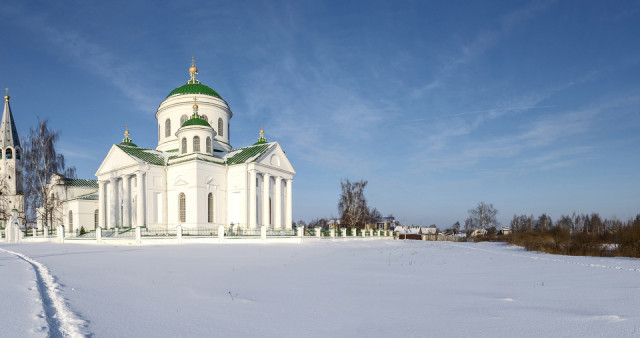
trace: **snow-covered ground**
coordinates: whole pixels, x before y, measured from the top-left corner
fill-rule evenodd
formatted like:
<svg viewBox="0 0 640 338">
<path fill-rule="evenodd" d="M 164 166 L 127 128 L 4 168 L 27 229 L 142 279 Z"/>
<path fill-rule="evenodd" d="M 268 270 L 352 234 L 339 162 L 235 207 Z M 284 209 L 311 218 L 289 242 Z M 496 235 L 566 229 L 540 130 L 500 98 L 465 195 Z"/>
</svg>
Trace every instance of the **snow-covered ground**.
<svg viewBox="0 0 640 338">
<path fill-rule="evenodd" d="M 382 240 L 361 240 L 339 241 L 306 239 L 304 244 L 197 244 L 150 246 L 119 246 L 41 243 L 37 244 L 0 244 L 0 337 L 54 336 L 73 331 L 100 337 L 252 336 L 269 337 L 387 337 L 463 336 L 504 337 L 548 336 L 601 337 L 640 336 L 640 259 L 557 256 L 530 252 L 496 243 L 460 243 Z"/>
</svg>

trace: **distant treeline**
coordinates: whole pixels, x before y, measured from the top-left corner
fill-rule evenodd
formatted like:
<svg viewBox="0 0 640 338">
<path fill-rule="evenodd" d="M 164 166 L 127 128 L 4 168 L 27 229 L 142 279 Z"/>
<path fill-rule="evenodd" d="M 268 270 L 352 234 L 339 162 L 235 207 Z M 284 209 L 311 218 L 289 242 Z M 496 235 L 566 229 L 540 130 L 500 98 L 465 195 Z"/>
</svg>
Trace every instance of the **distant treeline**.
<svg viewBox="0 0 640 338">
<path fill-rule="evenodd" d="M 555 254 L 586 256 L 613 256 L 640 257 L 640 213 L 633 219 L 626 221 L 615 219 L 603 219 L 596 213 L 579 215 L 575 213 L 571 216 L 562 215 L 555 223 L 548 215 L 544 214 L 537 217 L 515 214 L 511 222 L 512 233 L 504 236 L 499 236 L 496 231 L 491 231 L 485 239 L 505 241 L 514 245 L 522 246 L 528 250 L 532 250 Z"/>
</svg>

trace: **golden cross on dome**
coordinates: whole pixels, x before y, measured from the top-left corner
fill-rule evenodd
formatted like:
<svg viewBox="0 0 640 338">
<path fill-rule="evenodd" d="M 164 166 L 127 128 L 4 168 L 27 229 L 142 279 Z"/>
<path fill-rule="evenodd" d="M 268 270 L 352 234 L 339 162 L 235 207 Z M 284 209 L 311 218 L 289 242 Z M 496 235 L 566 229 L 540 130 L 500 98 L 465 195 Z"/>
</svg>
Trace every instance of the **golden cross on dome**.
<svg viewBox="0 0 640 338">
<path fill-rule="evenodd" d="M 190 68 L 189 67 L 189 71 L 191 79 L 189 82 L 190 83 L 198 83 L 197 79 L 196 81 L 196 76 L 198 71 L 196 66 L 195 65 L 195 57 L 192 56 L 192 64 Z"/>
</svg>

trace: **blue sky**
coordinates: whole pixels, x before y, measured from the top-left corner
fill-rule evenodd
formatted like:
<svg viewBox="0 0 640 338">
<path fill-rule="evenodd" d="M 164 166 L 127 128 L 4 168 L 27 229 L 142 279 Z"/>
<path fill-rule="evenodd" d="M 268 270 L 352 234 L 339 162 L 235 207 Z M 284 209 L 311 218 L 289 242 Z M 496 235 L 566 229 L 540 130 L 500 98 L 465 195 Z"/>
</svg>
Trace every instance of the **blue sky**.
<svg viewBox="0 0 640 338">
<path fill-rule="evenodd" d="M 554 220 L 562 214 L 592 212 L 625 220 L 640 213 L 640 1 L 362 1 L 220 2 L 45 1 L 4 3 L 0 12 L 0 88 L 9 87 L 12 107 L 20 134 L 24 137 L 39 117 L 48 119 L 62 133 L 59 149 L 82 178 L 92 178 L 111 145 L 121 141 L 126 123 L 136 144 L 153 149 L 157 144 L 155 109 L 171 90 L 187 82 L 190 57 L 195 55 L 201 81 L 218 91 L 234 112 L 230 128 L 232 146 L 241 148 L 254 142 L 263 123 L 267 138 L 281 143 L 297 172 L 294 182 L 294 220 L 336 215 L 341 178 L 369 180 L 366 192 L 370 204 L 411 224 L 436 224 L 442 229 L 467 218 L 467 211 L 479 202 L 494 203 L 505 226 L 513 215 L 549 213 Z"/>
</svg>

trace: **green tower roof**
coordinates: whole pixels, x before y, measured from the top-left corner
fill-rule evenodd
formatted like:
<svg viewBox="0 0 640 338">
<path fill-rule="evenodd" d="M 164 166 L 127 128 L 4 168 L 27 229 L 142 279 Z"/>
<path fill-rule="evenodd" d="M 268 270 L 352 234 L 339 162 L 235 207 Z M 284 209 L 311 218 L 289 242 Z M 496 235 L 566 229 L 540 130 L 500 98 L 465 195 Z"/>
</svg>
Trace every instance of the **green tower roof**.
<svg viewBox="0 0 640 338">
<path fill-rule="evenodd" d="M 166 98 L 176 95 L 189 94 L 199 94 L 211 96 L 222 99 L 220 95 L 215 91 L 211 88 L 198 82 L 196 83 L 189 81 L 188 83 L 173 90 Z"/>
<path fill-rule="evenodd" d="M 199 125 L 204 126 L 211 127 L 209 123 L 203 119 L 196 115 L 196 116 L 191 115 L 193 116 L 188 120 L 183 123 L 181 127 L 189 126 L 194 125 Z"/>
</svg>

